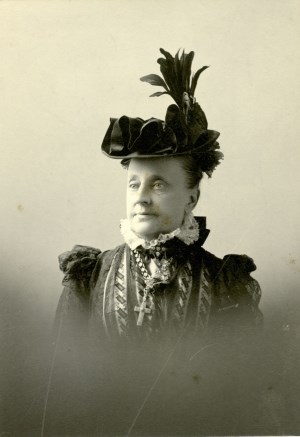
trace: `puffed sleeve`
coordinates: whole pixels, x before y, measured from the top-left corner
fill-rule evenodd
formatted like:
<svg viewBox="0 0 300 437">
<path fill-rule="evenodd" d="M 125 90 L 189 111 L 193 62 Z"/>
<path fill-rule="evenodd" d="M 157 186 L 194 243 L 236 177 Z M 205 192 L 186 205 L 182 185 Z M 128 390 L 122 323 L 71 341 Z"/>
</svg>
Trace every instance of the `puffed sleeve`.
<svg viewBox="0 0 300 437">
<path fill-rule="evenodd" d="M 243 327 L 248 328 L 261 326 L 263 318 L 262 314 L 259 308 L 259 304 L 261 297 L 261 290 L 259 284 L 250 274 L 256 270 L 256 266 L 252 258 L 245 255 L 241 255 L 229 254 L 224 257 L 222 261 L 221 267 L 217 274 L 216 281 L 216 296 L 215 313 L 218 319 L 224 324 L 226 323 L 233 326 L 242 328 Z"/>
<path fill-rule="evenodd" d="M 62 272 L 64 273 L 63 284 L 73 288 L 77 292 L 85 296 L 89 294 L 89 282 L 96 263 L 101 251 L 95 248 L 87 246 L 75 245 L 71 251 L 65 252 L 59 256 L 59 266 Z"/>
<path fill-rule="evenodd" d="M 64 330 L 77 328 L 87 324 L 88 320 L 90 288 L 90 284 L 91 278 L 101 252 L 100 250 L 92 247 L 75 245 L 72 250 L 64 253 L 59 256 L 59 266 L 64 274 L 62 283 L 64 288 L 59 301 L 56 313 L 54 330 L 54 334 L 64 328 Z"/>
</svg>

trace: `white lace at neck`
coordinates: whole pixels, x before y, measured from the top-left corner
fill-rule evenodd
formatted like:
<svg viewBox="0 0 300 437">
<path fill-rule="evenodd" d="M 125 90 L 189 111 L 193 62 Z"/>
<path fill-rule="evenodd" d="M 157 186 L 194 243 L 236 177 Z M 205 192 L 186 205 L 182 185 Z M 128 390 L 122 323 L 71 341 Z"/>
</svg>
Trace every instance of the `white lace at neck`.
<svg viewBox="0 0 300 437">
<path fill-rule="evenodd" d="M 121 233 L 125 241 L 132 250 L 136 249 L 140 245 L 147 249 L 152 248 L 159 244 L 163 244 L 163 243 L 176 237 L 187 245 L 192 244 L 199 239 L 199 227 L 197 222 L 192 214 L 189 214 L 185 219 L 183 225 L 170 233 L 165 234 L 161 234 L 155 239 L 149 241 L 141 238 L 134 233 L 131 229 L 128 219 L 121 219 L 120 223 L 120 227 Z"/>
</svg>

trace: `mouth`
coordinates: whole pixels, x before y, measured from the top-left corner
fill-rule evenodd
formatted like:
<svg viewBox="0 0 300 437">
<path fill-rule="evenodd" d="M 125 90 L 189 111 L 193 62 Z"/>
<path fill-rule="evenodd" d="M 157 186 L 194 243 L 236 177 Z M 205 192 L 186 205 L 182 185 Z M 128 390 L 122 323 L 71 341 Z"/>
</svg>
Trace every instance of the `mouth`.
<svg viewBox="0 0 300 437">
<path fill-rule="evenodd" d="M 143 218 L 148 218 L 155 217 L 156 215 L 156 214 L 148 212 L 136 212 L 138 213 L 134 213 L 135 218 L 136 217 Z"/>
<path fill-rule="evenodd" d="M 135 212 L 134 215 L 137 216 L 135 215 L 142 216 L 152 216 L 157 215 L 151 212 L 143 211 L 137 211 L 139 212 Z"/>
</svg>

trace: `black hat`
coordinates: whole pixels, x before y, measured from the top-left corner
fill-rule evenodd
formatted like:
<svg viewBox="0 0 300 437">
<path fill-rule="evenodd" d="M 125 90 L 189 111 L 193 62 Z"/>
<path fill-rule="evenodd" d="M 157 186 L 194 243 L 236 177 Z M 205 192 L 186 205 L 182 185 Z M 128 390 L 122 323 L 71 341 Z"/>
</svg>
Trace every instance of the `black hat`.
<svg viewBox="0 0 300 437">
<path fill-rule="evenodd" d="M 139 118 L 132 118 L 124 115 L 119 118 L 110 118 L 110 124 L 102 144 L 102 152 L 111 158 L 120 159 L 141 158 L 192 155 L 199 163 L 201 170 L 210 176 L 224 154 L 218 150 L 220 145 L 216 141 L 220 134 L 214 130 L 209 130 L 206 117 L 200 106 L 196 101 L 194 94 L 199 76 L 208 67 L 204 66 L 191 76 L 191 67 L 195 52 L 185 54 L 184 50 L 179 58 L 179 50 L 174 58 L 171 54 L 162 49 L 159 51 L 166 57 L 157 59 L 163 78 L 155 74 L 146 75 L 140 79 L 153 85 L 163 87 L 164 91 L 154 93 L 149 97 L 157 97 L 164 94 L 169 94 L 176 102 L 168 107 L 164 121 L 154 118 L 146 120 Z"/>
</svg>

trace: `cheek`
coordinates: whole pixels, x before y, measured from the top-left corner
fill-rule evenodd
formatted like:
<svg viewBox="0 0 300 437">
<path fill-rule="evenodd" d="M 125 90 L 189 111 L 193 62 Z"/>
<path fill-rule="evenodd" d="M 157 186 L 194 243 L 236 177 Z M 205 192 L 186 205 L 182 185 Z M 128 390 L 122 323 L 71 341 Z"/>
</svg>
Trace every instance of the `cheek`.
<svg viewBox="0 0 300 437">
<path fill-rule="evenodd" d="M 127 209 L 132 207 L 134 201 L 134 197 L 132 192 L 131 191 L 127 191 L 126 194 L 126 205 Z"/>
<path fill-rule="evenodd" d="M 175 220 L 174 221 L 174 217 L 168 215 L 164 215 L 166 216 L 163 216 L 161 221 L 164 226 L 169 226 L 173 225 Z"/>
<path fill-rule="evenodd" d="M 183 214 L 186 206 L 186 201 L 185 196 L 181 195 L 181 196 L 177 194 L 171 197 L 161 204 L 161 205 L 166 212 L 170 212 L 168 213 L 173 216 L 175 215 L 179 215 Z"/>
<path fill-rule="evenodd" d="M 159 207 L 161 214 L 161 219 L 164 225 L 169 226 L 173 225 L 180 226 L 183 220 L 184 215 L 185 211 L 185 204 L 184 200 L 180 197 L 174 196 L 175 197 L 167 200 L 169 201 L 162 203 Z"/>
</svg>

